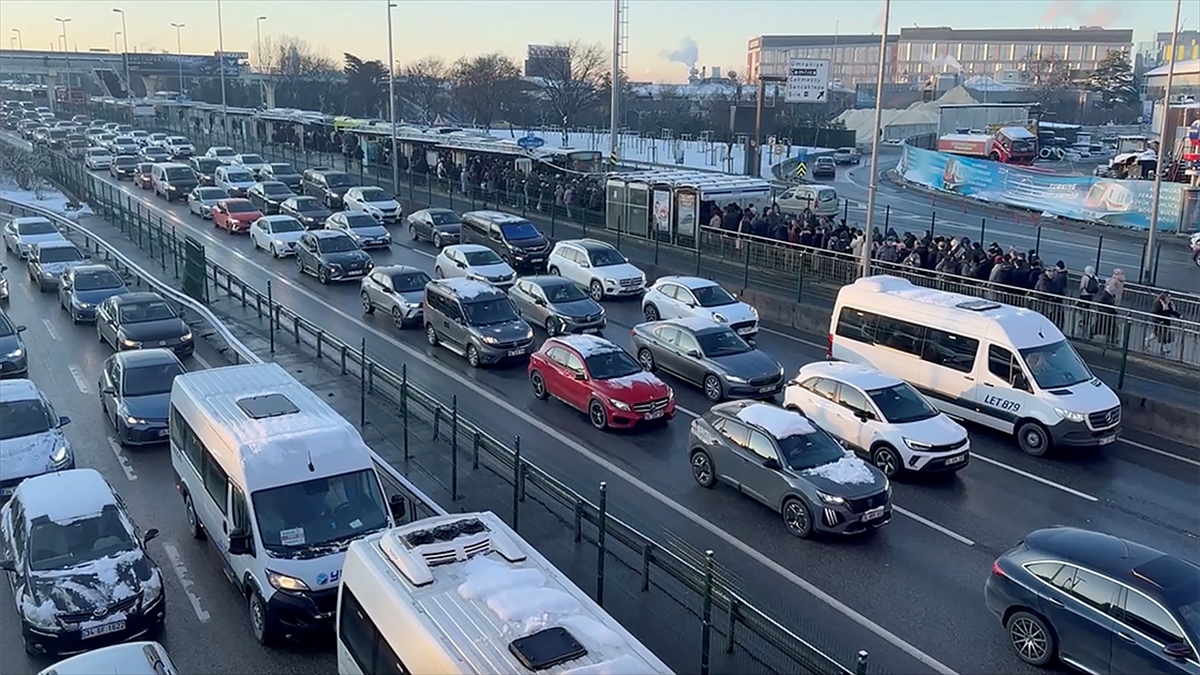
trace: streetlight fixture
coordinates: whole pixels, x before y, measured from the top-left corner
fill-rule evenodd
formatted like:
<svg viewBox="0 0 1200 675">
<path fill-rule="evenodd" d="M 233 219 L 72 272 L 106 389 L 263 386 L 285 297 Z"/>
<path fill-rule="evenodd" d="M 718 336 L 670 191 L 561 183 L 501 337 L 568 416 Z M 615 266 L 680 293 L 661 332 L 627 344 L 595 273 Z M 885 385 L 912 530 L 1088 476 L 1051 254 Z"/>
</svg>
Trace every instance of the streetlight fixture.
<svg viewBox="0 0 1200 675">
<path fill-rule="evenodd" d="M 19 50 L 23 50 L 23 39 L 20 30 L 14 27 L 12 30 L 15 34 L 15 38 L 17 42 L 17 47 Z"/>
<path fill-rule="evenodd" d="M 1170 47 L 1170 56 L 1164 93 L 1159 145 L 1157 152 L 1148 237 L 1142 267 L 1142 277 L 1139 282 L 1148 285 L 1153 278 L 1156 234 L 1161 195 L 1164 154 L 1167 150 L 1166 146 L 1176 130 L 1168 127 L 1170 122 L 1170 100 L 1178 52 L 1178 37 L 1180 26 L 1181 0 L 1176 0 L 1175 16 Z"/>
<path fill-rule="evenodd" d="M 129 57 L 128 35 L 125 12 L 119 8 L 113 8 L 112 12 L 120 14 L 121 17 L 124 52 L 123 56 L 127 94 L 126 98 L 132 98 L 132 82 L 130 74 Z"/>
<path fill-rule="evenodd" d="M 60 23 L 61 27 L 61 32 L 60 36 L 63 42 L 63 51 L 67 66 L 65 91 L 66 90 L 67 101 L 70 102 L 72 98 L 70 68 L 67 35 L 66 26 L 72 20 L 69 18 L 55 18 L 55 21 Z"/>
<path fill-rule="evenodd" d="M 173 22 L 169 25 L 176 29 L 177 37 L 178 80 L 179 79 L 180 96 L 184 95 L 183 63 L 181 41 L 181 32 L 182 28 L 186 27 L 186 24 Z"/>
<path fill-rule="evenodd" d="M 865 277 L 871 274 L 871 250 L 873 241 L 875 205 L 878 182 L 878 162 L 880 138 L 882 134 L 881 123 L 888 36 L 891 0 L 884 0 L 883 25 L 880 41 L 880 53 L 879 57 L 874 118 L 874 135 L 872 141 L 871 175 L 869 185 L 867 210 L 861 257 L 861 275 Z"/>
<path fill-rule="evenodd" d="M 395 95 L 394 81 L 395 77 L 395 64 L 393 50 L 393 38 L 392 9 L 398 5 L 388 1 L 387 10 L 388 54 L 389 72 L 389 96 L 388 103 L 390 122 L 390 129 L 389 134 L 390 138 L 391 160 L 393 183 L 393 194 L 398 192 L 399 166 L 397 153 Z"/>
<path fill-rule="evenodd" d="M 114 39 L 114 46 L 113 53 L 119 53 L 120 50 L 119 45 L 119 39 L 122 35 L 122 31 L 115 31 L 113 35 Z"/>
</svg>

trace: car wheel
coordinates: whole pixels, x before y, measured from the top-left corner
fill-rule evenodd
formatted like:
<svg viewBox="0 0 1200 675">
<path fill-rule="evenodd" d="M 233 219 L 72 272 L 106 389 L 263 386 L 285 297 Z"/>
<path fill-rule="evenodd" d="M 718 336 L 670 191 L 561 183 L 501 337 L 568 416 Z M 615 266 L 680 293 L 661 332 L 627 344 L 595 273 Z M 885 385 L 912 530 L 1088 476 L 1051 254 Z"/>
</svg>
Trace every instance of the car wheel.
<svg viewBox="0 0 1200 675">
<path fill-rule="evenodd" d="M 403 314 L 398 307 L 393 307 L 391 311 L 391 315 L 394 327 L 401 330 L 405 328 L 406 322 Z"/>
<path fill-rule="evenodd" d="M 656 366 L 654 357 L 651 351 L 647 348 L 641 348 L 637 354 L 637 360 L 645 372 L 654 372 Z"/>
<path fill-rule="evenodd" d="M 473 345 L 468 345 L 466 352 L 466 357 L 468 364 L 473 368 L 479 368 L 481 363 L 480 355 L 477 348 Z"/>
<path fill-rule="evenodd" d="M 692 454 L 690 465 L 693 477 L 697 484 L 705 488 L 711 488 L 715 486 L 716 482 L 716 477 L 710 456 L 704 450 L 698 450 Z"/>
<path fill-rule="evenodd" d="M 608 426 L 607 411 L 599 400 L 593 399 L 590 403 L 588 409 L 588 414 L 589 420 L 593 427 L 600 430 L 605 430 Z"/>
<path fill-rule="evenodd" d="M 896 477 L 900 472 L 902 467 L 902 463 L 894 448 L 889 445 L 883 444 L 875 449 L 872 454 L 872 462 L 887 478 L 892 479 Z"/>
<path fill-rule="evenodd" d="M 551 316 L 546 319 L 544 328 L 549 337 L 553 337 L 565 332 L 564 322 L 559 317 Z"/>
<path fill-rule="evenodd" d="M 535 397 L 540 400 L 546 400 L 549 395 L 544 379 L 541 373 L 535 370 L 530 375 L 530 383 Z"/>
<path fill-rule="evenodd" d="M 442 235 L 440 233 L 434 235 L 433 240 L 433 244 L 435 248 L 442 249 L 443 245 Z"/>
<path fill-rule="evenodd" d="M 366 292 L 362 292 L 361 297 L 362 305 L 364 313 L 369 314 L 374 314 L 375 308 L 369 296 Z"/>
<path fill-rule="evenodd" d="M 561 276 L 559 268 L 556 266 L 549 266 L 548 270 L 548 274 L 552 276 Z"/>
<path fill-rule="evenodd" d="M 257 590 L 252 589 L 248 594 L 248 609 L 252 633 L 257 642 L 264 646 L 270 645 L 274 640 L 273 630 L 270 626 L 265 604 Z"/>
<path fill-rule="evenodd" d="M 321 284 L 326 284 L 326 285 L 330 283 L 330 277 L 329 272 L 327 268 L 323 266 L 318 268 L 318 279 Z"/>
<path fill-rule="evenodd" d="M 705 395 L 708 400 L 715 403 L 721 401 L 724 397 L 723 387 L 719 377 L 713 374 L 705 375 L 703 383 L 703 390 Z"/>
<path fill-rule="evenodd" d="M 813 531 L 811 512 L 806 503 L 800 498 L 794 497 L 788 499 L 784 504 L 781 512 L 786 527 L 792 535 L 802 539 L 810 537 Z"/>
<path fill-rule="evenodd" d="M 651 304 L 647 304 L 644 308 L 644 315 L 647 321 L 658 321 L 661 317 L 660 313 L 655 305 Z"/>
<path fill-rule="evenodd" d="M 431 346 L 438 346 L 439 340 L 436 331 L 432 324 L 427 324 L 426 329 L 426 335 L 427 343 Z"/>
<path fill-rule="evenodd" d="M 420 238 L 418 233 L 414 225 L 410 224 L 408 228 L 410 237 L 413 242 L 419 242 Z"/>
<path fill-rule="evenodd" d="M 1019 426 L 1016 433 L 1018 443 L 1023 452 L 1031 456 L 1039 457 L 1046 454 L 1050 448 L 1051 442 L 1046 429 L 1036 421 L 1027 421 Z"/>
<path fill-rule="evenodd" d="M 185 515 L 189 530 L 193 538 L 197 540 L 204 540 L 206 536 L 195 510 L 194 505 L 189 495 L 184 496 Z"/>
<path fill-rule="evenodd" d="M 589 294 L 595 301 L 599 302 L 604 299 L 604 291 L 603 286 L 599 280 L 593 280 L 589 286 Z"/>
<path fill-rule="evenodd" d="M 1018 611 L 1011 615 L 1006 623 L 1010 641 L 1019 658 L 1029 664 L 1040 667 L 1048 665 L 1056 656 L 1056 640 L 1053 633 L 1042 618 L 1030 612 Z"/>
</svg>

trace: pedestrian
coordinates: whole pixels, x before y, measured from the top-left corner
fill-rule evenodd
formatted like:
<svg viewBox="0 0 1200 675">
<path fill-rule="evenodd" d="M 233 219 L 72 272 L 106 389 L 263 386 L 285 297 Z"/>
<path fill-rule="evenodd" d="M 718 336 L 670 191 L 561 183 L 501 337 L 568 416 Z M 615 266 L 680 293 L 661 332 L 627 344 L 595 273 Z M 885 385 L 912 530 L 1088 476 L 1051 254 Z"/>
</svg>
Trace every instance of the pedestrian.
<svg viewBox="0 0 1200 675">
<path fill-rule="evenodd" d="M 1086 302 L 1092 302 L 1097 294 L 1100 290 L 1100 283 L 1096 276 L 1095 269 L 1093 266 L 1089 265 L 1084 268 L 1084 274 L 1080 277 L 1079 294 L 1079 298 Z"/>
<path fill-rule="evenodd" d="M 1154 334 L 1159 344 L 1160 352 L 1164 353 L 1168 351 L 1173 340 L 1171 328 L 1171 320 L 1182 316 L 1174 307 L 1170 291 L 1164 291 L 1157 296 L 1152 312 L 1155 317 L 1155 329 Z"/>
<path fill-rule="evenodd" d="M 1093 335 L 1103 335 L 1110 342 L 1116 342 L 1118 338 L 1118 323 L 1116 319 L 1116 310 L 1123 298 L 1125 277 L 1122 269 L 1115 268 L 1111 276 L 1100 291 L 1095 297 L 1095 302 L 1098 306 L 1096 318 L 1093 328 Z"/>
</svg>

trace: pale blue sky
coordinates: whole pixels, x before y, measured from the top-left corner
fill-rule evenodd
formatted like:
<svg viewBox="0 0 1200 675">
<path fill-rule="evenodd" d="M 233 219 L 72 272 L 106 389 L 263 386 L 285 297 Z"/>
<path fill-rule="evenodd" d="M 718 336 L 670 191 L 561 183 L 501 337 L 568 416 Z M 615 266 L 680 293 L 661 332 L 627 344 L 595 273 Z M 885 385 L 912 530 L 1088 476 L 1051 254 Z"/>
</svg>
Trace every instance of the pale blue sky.
<svg viewBox="0 0 1200 675">
<path fill-rule="evenodd" d="M 759 34 L 879 32 L 883 0 L 630 0 L 630 70 L 634 79 L 683 80 L 688 69 L 666 57 L 690 39 L 698 46 L 699 64 L 743 71 L 747 39 Z M 400 6 L 394 10 L 396 60 L 402 63 L 435 53 L 451 61 L 461 55 L 497 50 L 522 60 L 526 44 L 573 40 L 612 44 L 612 0 L 391 0 Z M 187 53 L 211 53 L 218 48 L 216 0 L 4 0 L 0 13 L 0 38 L 8 49 L 13 28 L 19 28 L 26 49 L 49 49 L 59 33 L 56 17 L 73 19 L 66 28 L 72 49 L 113 48 L 114 32 L 121 30 L 120 16 L 110 10 L 121 6 L 127 14 L 131 51 L 176 50 L 176 38 L 171 22 L 183 22 L 183 50 Z M 1006 28 L 1092 24 L 1135 29 L 1135 40 L 1148 40 L 1155 31 L 1168 31 L 1173 18 L 1174 0 L 1133 0 L 1106 2 L 1077 0 L 893 0 L 891 27 L 951 25 L 957 28 Z M 388 0 L 223 0 L 225 50 L 255 52 L 255 18 L 264 14 L 263 35 L 296 35 L 339 60 L 346 50 L 366 59 L 387 59 L 385 13 Z M 1200 3 L 1184 0 L 1185 29 L 1200 26 Z"/>
</svg>

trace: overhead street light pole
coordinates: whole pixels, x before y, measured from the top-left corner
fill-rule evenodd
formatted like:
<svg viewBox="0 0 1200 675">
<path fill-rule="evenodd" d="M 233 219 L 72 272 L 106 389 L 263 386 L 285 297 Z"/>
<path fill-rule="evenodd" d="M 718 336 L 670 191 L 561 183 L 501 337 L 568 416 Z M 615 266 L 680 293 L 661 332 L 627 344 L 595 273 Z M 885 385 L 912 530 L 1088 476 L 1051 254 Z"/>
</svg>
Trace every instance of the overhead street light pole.
<svg viewBox="0 0 1200 675">
<path fill-rule="evenodd" d="M 875 207 L 878 184 L 878 163 L 880 139 L 882 134 L 881 123 L 887 51 L 889 21 L 891 0 L 884 0 L 883 26 L 881 35 L 874 117 L 874 133 L 872 142 L 871 172 L 870 177 L 866 218 L 861 255 L 861 277 L 869 276 L 871 272 L 871 252 L 873 240 Z"/>
<path fill-rule="evenodd" d="M 620 105 L 620 68 L 621 40 L 622 0 L 614 0 L 612 63 L 612 70 L 610 78 L 611 97 L 610 102 L 610 125 L 609 162 L 613 164 L 612 169 L 616 168 L 617 155 L 619 147 Z"/>
<path fill-rule="evenodd" d="M 55 21 L 59 22 L 61 26 L 61 38 L 63 42 L 63 52 L 67 67 L 67 72 L 65 73 L 66 81 L 65 85 L 68 104 L 71 100 L 71 86 L 70 59 L 68 47 L 68 43 L 66 26 L 72 20 L 69 18 L 55 18 Z"/>
<path fill-rule="evenodd" d="M 256 18 L 256 56 L 257 66 L 260 74 L 260 95 L 262 99 L 264 108 L 267 106 L 265 81 L 261 79 L 265 72 L 262 53 L 261 24 L 268 18 L 265 16 L 260 16 Z"/>
<path fill-rule="evenodd" d="M 181 96 L 185 94 L 181 41 L 181 29 L 185 27 L 187 24 L 177 23 L 171 23 L 170 25 L 176 29 L 177 35 L 177 47 L 178 69 L 178 74 L 180 91 L 179 93 Z"/>
<path fill-rule="evenodd" d="M 12 31 L 16 34 L 15 37 L 17 41 L 17 46 L 18 50 L 23 50 L 23 39 L 20 30 L 14 27 Z"/>
<path fill-rule="evenodd" d="M 130 74 L 128 36 L 128 32 L 126 24 L 126 18 L 124 10 L 117 8 L 113 8 L 112 12 L 120 14 L 121 17 L 124 52 L 123 58 L 127 91 L 126 99 L 132 99 L 133 95 L 132 88 L 132 82 Z"/>
<path fill-rule="evenodd" d="M 1163 159 L 1168 148 L 1166 146 L 1174 135 L 1175 129 L 1170 128 L 1171 121 L 1170 110 L 1171 94 L 1176 62 L 1178 55 L 1178 39 L 1182 0 L 1176 0 L 1175 14 L 1170 49 L 1167 76 L 1164 93 L 1159 145 L 1157 153 L 1148 236 L 1142 267 L 1142 277 L 1138 282 L 1149 285 L 1154 275 L 1155 244 L 1162 187 Z"/>
<path fill-rule="evenodd" d="M 115 31 L 113 35 L 114 39 L 114 46 L 113 53 L 117 53 L 120 51 L 119 44 L 119 39 L 122 35 L 122 31 Z"/>
<path fill-rule="evenodd" d="M 222 125 L 226 140 L 229 134 L 227 100 L 226 96 L 225 53 L 223 39 L 222 5 L 220 0 L 216 0 L 218 24 L 219 53 L 218 62 L 218 67 L 220 75 L 221 100 L 222 112 Z"/>
<path fill-rule="evenodd" d="M 395 105 L 395 90 L 394 86 L 395 74 L 395 63 L 393 49 L 393 34 L 392 9 L 396 7 L 395 3 L 388 2 L 387 9 L 388 60 L 389 66 L 389 94 L 388 103 L 390 123 L 390 155 L 393 183 L 393 196 L 398 192 L 399 166 L 397 152 L 396 127 L 397 123 Z"/>
</svg>

